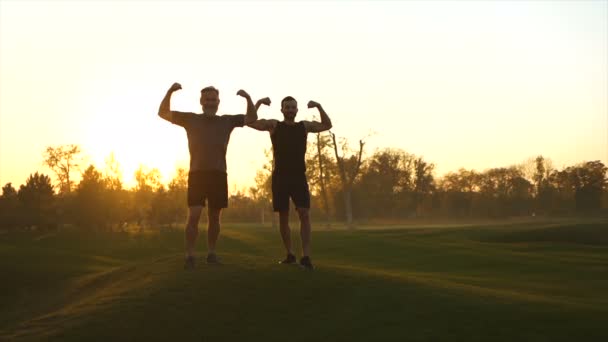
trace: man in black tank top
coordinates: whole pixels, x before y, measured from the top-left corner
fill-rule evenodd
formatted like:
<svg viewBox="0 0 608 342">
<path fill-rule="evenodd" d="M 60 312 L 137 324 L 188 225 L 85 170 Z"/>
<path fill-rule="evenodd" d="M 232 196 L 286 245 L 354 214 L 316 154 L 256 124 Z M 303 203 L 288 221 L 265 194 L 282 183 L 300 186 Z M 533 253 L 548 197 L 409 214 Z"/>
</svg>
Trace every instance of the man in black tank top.
<svg viewBox="0 0 608 342">
<path fill-rule="evenodd" d="M 285 264 L 295 264 L 296 259 L 292 249 L 289 222 L 289 198 L 293 201 L 300 219 L 300 231 L 303 251 L 300 265 L 308 269 L 313 269 L 310 257 L 310 243 L 311 227 L 309 214 L 310 202 L 310 193 L 305 173 L 306 169 L 305 160 L 308 133 L 315 133 L 328 130 L 332 127 L 331 120 L 319 103 L 312 101 L 308 102 L 308 108 L 318 108 L 321 118 L 321 122 L 313 121 L 303 121 L 295 122 L 295 117 L 298 111 L 297 102 L 293 97 L 288 96 L 281 101 L 281 111 L 284 116 L 284 121 L 260 119 L 248 125 L 258 130 L 270 132 L 273 149 L 273 165 L 272 182 L 273 208 L 275 212 L 279 212 L 280 222 L 280 232 L 288 256 L 280 263 Z M 271 99 L 265 98 L 256 102 L 256 111 L 262 104 L 269 105 Z"/>
</svg>

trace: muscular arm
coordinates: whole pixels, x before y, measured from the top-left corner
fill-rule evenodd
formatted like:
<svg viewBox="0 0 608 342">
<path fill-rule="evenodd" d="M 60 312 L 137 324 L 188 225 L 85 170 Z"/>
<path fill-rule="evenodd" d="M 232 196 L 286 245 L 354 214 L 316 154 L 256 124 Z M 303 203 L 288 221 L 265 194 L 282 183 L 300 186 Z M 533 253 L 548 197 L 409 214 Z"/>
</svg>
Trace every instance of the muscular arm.
<svg viewBox="0 0 608 342">
<path fill-rule="evenodd" d="M 253 122 L 246 124 L 250 127 L 260 131 L 267 131 L 272 132 L 276 126 L 278 120 L 272 120 L 260 119 Z M 255 105 L 256 111 L 263 105 L 270 105 L 271 101 L 268 97 L 261 99 L 257 101 Z"/>
<path fill-rule="evenodd" d="M 247 125 L 250 127 L 260 131 L 268 131 L 272 133 L 276 126 L 278 121 L 273 119 L 259 119 Z"/>
<path fill-rule="evenodd" d="M 173 113 L 170 108 L 170 103 L 172 94 L 176 91 L 180 89 L 181 89 L 181 85 L 178 83 L 174 83 L 171 87 L 167 92 L 162 101 L 159 107 L 158 114 L 160 117 L 168 121 L 173 122 Z"/>
<path fill-rule="evenodd" d="M 307 132 L 312 133 L 316 133 L 328 130 L 332 128 L 332 124 L 329 117 L 320 104 L 314 101 L 310 101 L 308 104 L 308 108 L 318 108 L 321 118 L 321 122 L 315 121 L 303 121 Z"/>
<path fill-rule="evenodd" d="M 236 94 L 245 98 L 247 102 L 247 111 L 245 115 L 245 122 L 244 120 L 245 125 L 247 125 L 257 120 L 257 107 L 254 105 L 252 100 L 249 94 L 243 90 L 239 90 Z"/>
<path fill-rule="evenodd" d="M 260 110 L 259 109 L 262 105 L 266 105 L 269 106 L 271 104 L 271 100 L 267 97 L 260 99 L 256 102 L 255 106 L 256 110 Z"/>
</svg>

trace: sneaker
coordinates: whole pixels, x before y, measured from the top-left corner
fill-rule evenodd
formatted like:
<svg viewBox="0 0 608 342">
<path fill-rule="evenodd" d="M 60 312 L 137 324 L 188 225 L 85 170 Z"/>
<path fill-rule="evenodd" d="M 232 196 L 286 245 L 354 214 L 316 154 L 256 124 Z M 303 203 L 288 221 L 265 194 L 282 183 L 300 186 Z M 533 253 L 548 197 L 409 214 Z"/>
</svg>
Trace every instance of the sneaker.
<svg viewBox="0 0 608 342">
<path fill-rule="evenodd" d="M 185 260 L 184 269 L 189 270 L 194 269 L 195 267 L 195 260 L 194 256 L 188 256 Z"/>
<path fill-rule="evenodd" d="M 295 264 L 296 262 L 296 258 L 293 254 L 289 253 L 285 259 L 279 262 L 281 264 Z"/>
<path fill-rule="evenodd" d="M 208 264 L 221 265 L 221 263 L 219 259 L 215 253 L 210 253 L 207 255 L 206 262 Z"/>
<path fill-rule="evenodd" d="M 310 257 L 306 256 L 305 256 L 301 258 L 299 263 L 301 267 L 302 267 L 308 270 L 313 270 L 314 268 L 313 264 L 311 262 Z"/>
</svg>

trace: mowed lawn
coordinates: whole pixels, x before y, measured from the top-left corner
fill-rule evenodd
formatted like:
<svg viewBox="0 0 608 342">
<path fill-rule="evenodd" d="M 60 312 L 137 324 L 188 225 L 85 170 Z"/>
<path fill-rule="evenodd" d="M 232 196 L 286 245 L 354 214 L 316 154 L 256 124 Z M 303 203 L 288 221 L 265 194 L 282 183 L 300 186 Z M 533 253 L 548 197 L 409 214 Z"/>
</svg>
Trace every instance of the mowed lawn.
<svg viewBox="0 0 608 342">
<path fill-rule="evenodd" d="M 525 222 L 506 221 L 477 224 L 418 224 L 361 226 L 352 232 L 342 228 L 316 229 L 313 234 L 315 272 L 276 264 L 284 255 L 277 230 L 259 225 L 223 224 L 218 252 L 225 265 L 209 266 L 201 262 L 193 272 L 183 270 L 182 232 L 108 233 L 65 231 L 50 234 L 30 233 L 0 233 L 0 340 L 121 341 L 608 341 L 608 220 L 536 220 Z M 299 240 L 297 224 L 292 224 L 293 236 Z M 205 243 L 204 237 L 200 241 L 201 252 Z"/>
</svg>

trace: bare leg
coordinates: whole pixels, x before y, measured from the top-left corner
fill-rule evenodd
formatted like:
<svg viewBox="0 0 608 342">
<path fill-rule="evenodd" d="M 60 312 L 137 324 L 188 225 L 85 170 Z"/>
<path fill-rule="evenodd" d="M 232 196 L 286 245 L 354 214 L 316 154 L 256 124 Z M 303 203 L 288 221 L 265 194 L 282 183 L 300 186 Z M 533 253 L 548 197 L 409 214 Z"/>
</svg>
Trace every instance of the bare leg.
<svg viewBox="0 0 608 342">
<path fill-rule="evenodd" d="M 297 211 L 299 216 L 300 222 L 300 232 L 302 244 L 303 256 L 310 256 L 311 227 L 310 219 L 309 214 L 309 209 L 305 208 L 298 208 Z"/>
<path fill-rule="evenodd" d="M 287 210 L 288 211 L 283 211 L 279 212 L 280 230 L 282 240 L 285 248 L 288 254 L 293 254 L 291 242 L 291 240 L 289 222 L 289 211 Z"/>
<path fill-rule="evenodd" d="M 207 230 L 208 237 L 208 253 L 212 254 L 215 253 L 217 241 L 218 241 L 220 230 L 220 220 L 221 208 L 214 208 L 208 207 L 208 232 Z"/>
<path fill-rule="evenodd" d="M 202 210 L 202 206 L 190 206 L 188 211 L 188 215 L 187 224 L 185 231 L 186 253 L 188 257 L 195 255 L 196 242 L 199 233 L 198 228 L 198 224 Z"/>
</svg>

